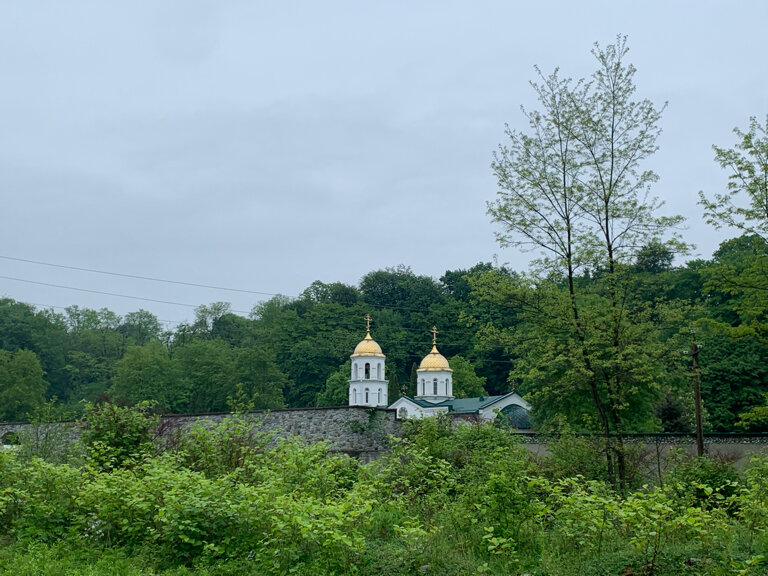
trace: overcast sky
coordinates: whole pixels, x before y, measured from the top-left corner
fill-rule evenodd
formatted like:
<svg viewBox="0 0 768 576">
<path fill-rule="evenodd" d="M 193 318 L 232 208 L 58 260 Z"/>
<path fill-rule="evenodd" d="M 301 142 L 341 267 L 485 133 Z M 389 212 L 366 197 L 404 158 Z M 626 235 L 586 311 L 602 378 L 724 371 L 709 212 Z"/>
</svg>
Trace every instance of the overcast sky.
<svg viewBox="0 0 768 576">
<path fill-rule="evenodd" d="M 529 255 L 497 247 L 485 204 L 497 193 L 490 156 L 504 137 L 504 124 L 525 129 L 520 104 L 533 107 L 534 64 L 547 73 L 559 66 L 563 76 L 586 77 L 594 70 L 592 43 L 608 44 L 627 33 L 639 97 L 669 103 L 662 120 L 661 149 L 646 166 L 661 175 L 653 193 L 666 200 L 668 212 L 684 214 L 697 254 L 707 258 L 729 232 L 716 232 L 702 222 L 696 193 L 723 191 L 727 175 L 714 163 L 711 145 L 733 146 L 732 128 L 768 113 L 768 2 L 646 1 L 455 2 L 223 1 L 29 1 L 0 3 L 0 295 L 44 307 L 106 307 L 120 314 L 145 308 L 169 323 L 192 319 L 194 306 L 224 299 L 245 314 L 264 296 L 155 282 L 40 265 L 14 259 L 294 296 L 315 280 L 355 284 L 369 271 L 405 263 L 416 273 L 435 276 L 494 258 L 522 270 Z M 180 306 L 34 284 L 30 281 L 190 305 Z"/>
</svg>

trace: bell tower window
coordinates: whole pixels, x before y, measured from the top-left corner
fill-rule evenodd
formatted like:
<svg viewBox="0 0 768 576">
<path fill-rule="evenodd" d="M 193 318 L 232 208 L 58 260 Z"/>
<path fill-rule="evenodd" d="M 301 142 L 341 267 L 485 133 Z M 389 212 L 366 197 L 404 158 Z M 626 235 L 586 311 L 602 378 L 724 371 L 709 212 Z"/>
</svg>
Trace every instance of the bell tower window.
<svg viewBox="0 0 768 576">
<path fill-rule="evenodd" d="M 370 363 L 366 363 L 365 366 L 365 380 L 370 379 Z"/>
<path fill-rule="evenodd" d="M 435 378 L 433 380 L 433 395 L 438 395 L 438 380 L 439 379 Z"/>
</svg>

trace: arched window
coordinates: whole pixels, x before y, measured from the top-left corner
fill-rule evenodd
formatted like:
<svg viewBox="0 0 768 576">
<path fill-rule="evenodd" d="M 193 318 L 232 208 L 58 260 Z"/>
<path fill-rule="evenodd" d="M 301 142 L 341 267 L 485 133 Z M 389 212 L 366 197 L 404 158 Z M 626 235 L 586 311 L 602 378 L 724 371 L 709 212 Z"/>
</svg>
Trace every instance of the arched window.
<svg viewBox="0 0 768 576">
<path fill-rule="evenodd" d="M 436 378 L 434 378 L 433 383 L 433 395 L 438 395 L 438 379 Z"/>
<path fill-rule="evenodd" d="M 365 366 L 365 379 L 370 379 L 370 363 L 366 363 Z"/>
<path fill-rule="evenodd" d="M 354 380 L 358 380 L 358 365 L 356 362 L 354 365 L 354 374 L 353 378 Z"/>
<path fill-rule="evenodd" d="M 352 404 L 355 405 L 357 404 L 357 390 L 353 388 L 352 395 Z"/>
<path fill-rule="evenodd" d="M 382 379 L 382 367 L 381 363 L 378 363 L 377 366 L 377 379 L 380 380 Z"/>
<path fill-rule="evenodd" d="M 367 387 L 365 390 L 365 404 L 369 404 L 369 390 Z"/>
<path fill-rule="evenodd" d="M 422 383 L 422 396 L 425 395 L 426 395 L 425 381 L 426 380 L 422 378 L 421 385 Z"/>
<path fill-rule="evenodd" d="M 378 400 L 377 404 L 380 405 L 382 405 L 382 390 L 380 387 L 378 390 Z"/>
</svg>

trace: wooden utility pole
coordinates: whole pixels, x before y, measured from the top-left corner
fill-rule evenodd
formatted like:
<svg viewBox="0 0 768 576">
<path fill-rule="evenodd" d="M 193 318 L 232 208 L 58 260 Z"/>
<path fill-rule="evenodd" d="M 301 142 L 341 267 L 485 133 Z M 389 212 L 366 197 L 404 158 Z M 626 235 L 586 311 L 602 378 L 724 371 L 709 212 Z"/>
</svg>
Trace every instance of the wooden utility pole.
<svg viewBox="0 0 768 576">
<path fill-rule="evenodd" d="M 692 346 L 691 350 L 694 388 L 695 414 L 696 424 L 697 453 L 700 458 L 704 454 L 702 403 L 700 382 L 699 373 L 698 355 L 701 347 L 697 344 L 695 330 L 691 326 Z"/>
</svg>

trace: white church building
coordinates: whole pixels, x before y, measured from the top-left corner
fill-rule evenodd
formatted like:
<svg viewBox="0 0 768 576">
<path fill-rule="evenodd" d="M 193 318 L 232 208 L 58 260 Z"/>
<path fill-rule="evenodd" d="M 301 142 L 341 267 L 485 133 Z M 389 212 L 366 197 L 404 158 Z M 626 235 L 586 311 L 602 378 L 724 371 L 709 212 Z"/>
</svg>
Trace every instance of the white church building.
<svg viewBox="0 0 768 576">
<path fill-rule="evenodd" d="M 531 428 L 529 413 L 531 405 L 515 392 L 502 395 L 470 398 L 454 398 L 453 393 L 453 372 L 446 358 L 437 349 L 437 328 L 432 329 L 432 349 L 422 360 L 417 370 L 416 397 L 401 396 L 390 404 L 388 396 L 388 382 L 385 378 L 385 357 L 379 344 L 370 336 L 370 316 L 366 316 L 366 337 L 359 342 L 351 356 L 351 376 L 349 382 L 349 406 L 387 407 L 396 410 L 398 418 L 420 418 L 446 413 L 454 417 L 483 421 L 502 420 L 514 428 L 523 429 Z"/>
</svg>

